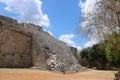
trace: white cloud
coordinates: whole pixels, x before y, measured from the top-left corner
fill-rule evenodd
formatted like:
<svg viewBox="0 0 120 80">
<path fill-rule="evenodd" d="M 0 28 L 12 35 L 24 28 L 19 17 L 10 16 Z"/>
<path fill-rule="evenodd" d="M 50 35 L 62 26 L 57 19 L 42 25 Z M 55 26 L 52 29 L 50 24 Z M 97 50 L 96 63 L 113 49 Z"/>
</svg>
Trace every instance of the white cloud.
<svg viewBox="0 0 120 80">
<path fill-rule="evenodd" d="M 52 32 L 48 31 L 47 32 L 52 36 L 53 36 Z"/>
<path fill-rule="evenodd" d="M 72 47 L 76 47 L 79 53 L 82 49 L 80 46 L 74 46 Z"/>
<path fill-rule="evenodd" d="M 60 40 L 64 42 L 68 45 L 74 47 L 78 48 L 77 49 L 77 50 L 81 50 L 82 48 L 80 46 L 76 45 L 76 44 L 73 40 L 72 42 L 72 38 L 76 37 L 75 36 L 74 34 L 64 34 L 66 35 L 62 35 L 59 37 L 59 41 Z"/>
<path fill-rule="evenodd" d="M 79 6 L 81 7 L 81 11 L 84 13 L 94 12 L 96 2 L 99 2 L 101 0 L 87 0 L 84 2 L 81 1 L 83 0 L 79 0 Z"/>
<path fill-rule="evenodd" d="M 41 0 L 0 0 L 0 2 L 7 4 L 6 5 L 6 7 L 4 9 L 8 11 L 19 15 L 19 17 L 20 21 L 25 22 L 33 23 L 38 25 L 43 26 L 49 27 L 50 26 L 50 22 L 48 17 L 46 13 L 45 15 L 42 11 L 41 6 L 42 8 L 42 4 Z"/>
<path fill-rule="evenodd" d="M 75 41 L 74 43 L 71 39 L 75 36 L 72 34 L 64 34 L 66 35 L 61 35 L 59 38 L 59 40 L 63 41 L 69 45 L 71 45 L 69 46 L 75 45 Z"/>
<path fill-rule="evenodd" d="M 52 32 L 45 29 L 42 29 L 47 32 L 52 36 L 53 36 Z"/>
<path fill-rule="evenodd" d="M 85 4 L 81 1 L 83 0 L 79 0 L 79 6 L 81 7 Z"/>
<path fill-rule="evenodd" d="M 92 41 L 87 42 L 84 47 L 87 48 L 88 47 L 92 47 L 94 45 L 98 43 L 98 41 L 96 41 L 90 40 Z"/>
</svg>

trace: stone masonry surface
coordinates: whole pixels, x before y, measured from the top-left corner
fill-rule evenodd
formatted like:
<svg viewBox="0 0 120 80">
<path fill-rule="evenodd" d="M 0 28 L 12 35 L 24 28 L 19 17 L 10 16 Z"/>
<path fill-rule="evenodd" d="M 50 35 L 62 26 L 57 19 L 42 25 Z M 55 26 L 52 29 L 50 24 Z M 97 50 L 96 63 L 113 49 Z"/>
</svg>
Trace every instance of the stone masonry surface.
<svg viewBox="0 0 120 80">
<path fill-rule="evenodd" d="M 41 29 L 43 28 L 39 26 L 29 23 L 20 23 L 15 20 L 4 16 L 0 16 L 0 67 L 11 67 L 15 68 L 20 67 L 33 67 L 38 68 L 44 70 L 62 71 L 68 71 L 66 72 L 76 71 L 81 68 L 81 66 L 78 61 L 75 57 L 74 55 L 77 53 L 77 49 L 70 47 L 66 44 L 63 42 L 56 39 L 48 33 Z"/>
</svg>

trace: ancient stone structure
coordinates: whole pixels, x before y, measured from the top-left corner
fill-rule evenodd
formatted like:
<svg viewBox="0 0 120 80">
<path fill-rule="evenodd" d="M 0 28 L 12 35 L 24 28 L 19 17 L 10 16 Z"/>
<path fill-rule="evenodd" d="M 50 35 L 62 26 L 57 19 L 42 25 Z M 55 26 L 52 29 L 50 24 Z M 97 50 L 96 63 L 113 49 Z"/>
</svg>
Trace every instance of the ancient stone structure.
<svg viewBox="0 0 120 80">
<path fill-rule="evenodd" d="M 54 38 L 48 33 L 43 30 L 42 29 L 41 27 L 30 23 L 18 23 L 17 21 L 7 17 L 1 16 L 0 17 L 0 67 L 21 67 L 35 67 L 41 69 L 60 71 L 73 71 L 77 70 L 81 67 L 74 55 L 75 55 L 77 51 L 76 50 L 75 48 L 71 48 L 61 41 L 58 40 Z"/>
</svg>

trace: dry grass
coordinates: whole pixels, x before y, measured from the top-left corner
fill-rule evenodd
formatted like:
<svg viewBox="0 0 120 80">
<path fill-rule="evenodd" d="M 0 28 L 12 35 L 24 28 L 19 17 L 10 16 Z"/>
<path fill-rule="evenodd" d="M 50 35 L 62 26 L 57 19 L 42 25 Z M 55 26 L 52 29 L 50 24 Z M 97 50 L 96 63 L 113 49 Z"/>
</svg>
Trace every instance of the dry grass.
<svg viewBox="0 0 120 80">
<path fill-rule="evenodd" d="M 0 80 L 113 80 L 115 71 L 104 71 L 100 70 L 102 71 L 96 70 L 89 70 L 73 74 L 66 74 L 56 73 L 45 71 L 38 70 L 32 69 L 0 69 Z"/>
</svg>

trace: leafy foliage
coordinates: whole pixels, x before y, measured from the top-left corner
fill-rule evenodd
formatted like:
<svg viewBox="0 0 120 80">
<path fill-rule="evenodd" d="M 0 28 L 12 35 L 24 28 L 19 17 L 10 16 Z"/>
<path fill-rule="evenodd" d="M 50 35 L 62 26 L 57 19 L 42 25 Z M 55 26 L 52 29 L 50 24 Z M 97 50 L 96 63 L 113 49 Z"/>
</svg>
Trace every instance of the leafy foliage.
<svg viewBox="0 0 120 80">
<path fill-rule="evenodd" d="M 86 66 L 88 67 L 96 67 L 98 69 L 104 69 L 105 65 L 106 67 L 107 58 L 106 60 L 105 49 L 103 48 L 104 47 L 100 45 L 103 43 L 92 46 L 94 47 L 83 49 L 80 54 L 81 56 L 81 64 L 84 66 L 88 65 Z M 85 62 L 82 62 L 83 61 Z"/>
<path fill-rule="evenodd" d="M 114 33 L 116 34 L 113 34 L 109 37 L 108 38 L 107 45 L 105 49 L 106 51 L 106 56 L 108 60 L 109 63 L 114 67 L 120 67 L 120 52 L 119 48 L 120 42 L 120 34 L 118 33 Z M 112 40 L 112 44 L 109 40 L 109 39 Z M 117 49 L 117 47 L 118 47 L 118 48 Z"/>
<path fill-rule="evenodd" d="M 110 69 L 114 67 L 115 68 L 120 68 L 120 51 L 116 48 L 117 47 L 113 45 L 113 43 L 112 43 L 108 40 L 105 41 L 100 43 L 99 43 L 95 45 L 93 45 L 93 47 L 86 48 L 82 50 L 80 54 L 81 58 L 81 63 L 83 66 L 92 67 L 96 67 L 98 69 Z M 112 38 L 115 45 L 116 45 L 120 44 L 120 42 L 119 38 L 115 38 L 115 36 L 111 35 L 110 34 L 110 38 Z"/>
</svg>

